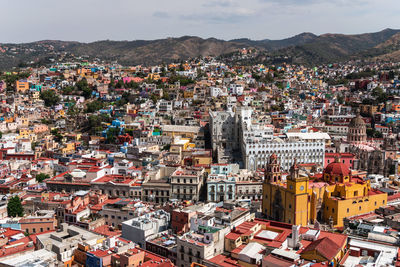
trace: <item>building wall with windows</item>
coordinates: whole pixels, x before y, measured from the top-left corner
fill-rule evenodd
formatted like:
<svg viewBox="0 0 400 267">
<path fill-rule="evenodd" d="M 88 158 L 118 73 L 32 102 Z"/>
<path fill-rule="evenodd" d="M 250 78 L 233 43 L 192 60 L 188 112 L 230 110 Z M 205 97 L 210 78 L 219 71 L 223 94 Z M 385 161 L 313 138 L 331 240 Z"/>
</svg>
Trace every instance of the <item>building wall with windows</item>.
<svg viewBox="0 0 400 267">
<path fill-rule="evenodd" d="M 207 180 L 207 201 L 212 202 L 216 202 L 231 201 L 236 198 L 236 181 L 234 176 L 221 175 L 217 175 L 211 174 Z"/>
<path fill-rule="evenodd" d="M 274 153 L 278 156 L 283 170 L 288 171 L 293 164 L 296 158 L 298 164 L 311 163 L 315 163 L 321 166 L 324 166 L 325 148 L 325 142 L 321 141 L 303 142 L 305 141 L 289 141 L 280 139 L 276 139 L 271 142 L 258 142 L 250 141 L 242 143 L 242 151 L 245 168 L 251 170 L 256 170 L 265 166 L 270 156 Z"/>
<path fill-rule="evenodd" d="M 324 222 L 334 227 L 343 227 L 343 218 L 351 216 L 367 213 L 387 204 L 387 194 L 375 189 L 371 188 L 370 180 L 364 180 L 358 176 L 353 177 L 349 168 L 337 158 L 335 162 L 328 164 L 324 170 L 322 178 L 318 178 L 311 179 L 306 175 L 300 173 L 299 167 L 295 162 L 290 169 L 290 173 L 285 182 L 282 178 L 282 174 L 277 155 L 274 154 L 270 157 L 269 162 L 266 166 L 265 177 L 263 187 L 263 196 L 262 211 L 269 218 L 274 220 L 292 224 L 305 226 L 316 221 Z"/>
<path fill-rule="evenodd" d="M 200 192 L 203 186 L 204 182 L 204 176 L 205 170 L 201 167 L 189 167 L 181 168 L 181 167 L 174 171 L 174 172 L 171 176 L 172 198 L 176 199 L 189 200 L 199 200 L 200 196 Z"/>
</svg>

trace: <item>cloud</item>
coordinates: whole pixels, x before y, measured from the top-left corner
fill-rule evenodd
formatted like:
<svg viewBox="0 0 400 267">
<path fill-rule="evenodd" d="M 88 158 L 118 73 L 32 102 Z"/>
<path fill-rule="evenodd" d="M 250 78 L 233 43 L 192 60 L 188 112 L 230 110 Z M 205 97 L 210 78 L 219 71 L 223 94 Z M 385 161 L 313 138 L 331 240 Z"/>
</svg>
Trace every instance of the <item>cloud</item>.
<svg viewBox="0 0 400 267">
<path fill-rule="evenodd" d="M 368 4 L 374 0 L 350 0 L 352 1 L 346 0 L 260 0 L 258 1 L 262 4 L 270 3 L 281 7 L 290 6 L 303 7 L 312 5 L 327 6 L 327 5 L 332 6 L 338 7 L 338 8 L 350 6 L 360 6 Z"/>
<path fill-rule="evenodd" d="M 220 7 L 231 7 L 237 5 L 233 0 L 223 0 L 221 1 L 212 1 L 204 3 L 202 6 L 207 8 Z"/>
<path fill-rule="evenodd" d="M 155 11 L 152 15 L 153 17 L 160 18 L 164 19 L 172 17 L 166 12 L 158 11 L 156 13 Z"/>
<path fill-rule="evenodd" d="M 192 21 L 199 21 L 212 24 L 213 23 L 223 24 L 227 23 L 232 24 L 239 23 L 249 18 L 255 14 L 255 11 L 249 9 L 240 8 L 230 11 L 212 12 L 194 13 L 186 15 L 180 15 L 180 19 Z"/>
<path fill-rule="evenodd" d="M 329 32 L 348 33 L 357 33 L 377 31 L 387 28 L 399 28 L 398 15 L 400 11 L 399 0 L 245 0 L 199 0 L 139 1 L 113 0 L 113 8 L 109 8 L 107 0 L 72 0 L 68 1 L 28 0 L 2 1 L 0 23 L 11 27 L 0 27 L 0 42 L 27 42 L 44 39 L 55 39 L 83 41 L 87 42 L 108 39 L 116 40 L 137 39 L 156 39 L 171 36 L 195 35 L 207 38 L 212 37 L 223 39 L 232 39 L 246 37 L 254 39 L 281 39 L 306 31 L 320 34 Z M 96 22 L 105 18 L 110 18 L 114 24 L 105 24 L 97 28 L 81 27 L 83 19 Z M 31 14 L 35 14 L 35 20 L 29 20 Z M 119 30 L 115 31 L 115 23 L 119 25 Z M 132 29 L 132 25 L 136 25 L 137 29 Z"/>
</svg>

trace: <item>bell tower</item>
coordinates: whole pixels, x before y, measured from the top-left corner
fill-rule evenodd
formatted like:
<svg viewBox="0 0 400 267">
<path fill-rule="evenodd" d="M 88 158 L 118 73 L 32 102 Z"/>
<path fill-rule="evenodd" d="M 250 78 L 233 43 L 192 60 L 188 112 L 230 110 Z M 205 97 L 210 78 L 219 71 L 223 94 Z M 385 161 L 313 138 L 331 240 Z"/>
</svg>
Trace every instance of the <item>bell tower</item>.
<svg viewBox="0 0 400 267">
<path fill-rule="evenodd" d="M 295 159 L 293 164 L 290 169 L 290 174 L 287 180 L 287 187 L 289 191 L 295 194 L 305 193 L 307 191 L 308 187 L 308 177 L 300 177 L 299 171 L 299 167 L 297 164 L 297 160 Z"/>
<path fill-rule="evenodd" d="M 282 177 L 281 172 L 281 167 L 278 161 L 278 158 L 276 154 L 274 153 L 270 156 L 268 164 L 266 166 L 265 177 L 264 182 L 267 183 L 277 183 L 281 182 Z"/>
<path fill-rule="evenodd" d="M 299 178 L 299 166 L 297 164 L 297 160 L 295 157 L 294 162 L 290 169 L 290 180 L 295 180 Z"/>
<path fill-rule="evenodd" d="M 286 190 L 287 193 L 285 206 L 286 216 L 285 215 L 286 220 L 285 222 L 298 225 L 307 225 L 309 220 L 308 215 L 309 206 L 308 193 L 309 177 L 305 176 L 299 174 L 300 169 L 295 158 L 294 164 L 290 167 L 290 174 L 287 180 L 287 185 Z"/>
</svg>

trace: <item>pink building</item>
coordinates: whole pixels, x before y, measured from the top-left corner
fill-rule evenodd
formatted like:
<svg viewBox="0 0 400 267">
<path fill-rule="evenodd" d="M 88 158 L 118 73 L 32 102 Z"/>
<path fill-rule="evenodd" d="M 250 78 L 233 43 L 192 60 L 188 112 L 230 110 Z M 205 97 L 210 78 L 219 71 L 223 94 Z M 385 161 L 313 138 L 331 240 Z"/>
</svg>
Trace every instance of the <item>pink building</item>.
<svg viewBox="0 0 400 267">
<path fill-rule="evenodd" d="M 355 159 L 355 155 L 351 153 L 325 153 L 325 159 L 324 168 L 330 163 L 334 162 L 337 157 L 341 163 L 342 162 L 347 168 L 352 169 L 353 167 L 354 161 Z"/>
</svg>

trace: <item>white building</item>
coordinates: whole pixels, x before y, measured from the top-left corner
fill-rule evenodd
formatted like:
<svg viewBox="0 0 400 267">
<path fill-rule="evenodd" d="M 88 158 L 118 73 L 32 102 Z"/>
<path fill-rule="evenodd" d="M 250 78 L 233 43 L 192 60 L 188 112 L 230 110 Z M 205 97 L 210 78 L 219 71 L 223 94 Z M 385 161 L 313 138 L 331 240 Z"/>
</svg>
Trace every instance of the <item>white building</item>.
<svg viewBox="0 0 400 267">
<path fill-rule="evenodd" d="M 20 253 L 12 254 L 11 256 L 3 258 L 0 262 L 0 266 L 27 267 L 25 266 L 36 267 L 44 267 L 42 266 L 54 267 L 59 266 L 56 253 L 44 249 L 40 249 L 35 251 L 29 251 L 25 253 Z"/>
<path fill-rule="evenodd" d="M 325 142 L 325 144 L 329 144 L 331 139 L 328 133 L 322 132 L 288 132 L 287 131 L 286 136 L 289 140 L 299 141 L 310 142 Z"/>
<path fill-rule="evenodd" d="M 351 238 L 349 242 L 349 246 L 350 254 L 347 258 L 343 264 L 343 266 L 355 267 L 356 266 L 365 266 L 369 267 L 376 266 L 395 266 L 395 262 L 398 254 L 398 247 L 394 246 L 386 245 L 369 241 L 365 241 L 360 239 Z"/>
<path fill-rule="evenodd" d="M 146 240 L 154 236 L 159 233 L 167 230 L 170 222 L 170 214 L 162 210 L 158 210 L 139 217 L 131 219 L 122 223 L 122 237 L 128 240 L 130 240 L 138 244 L 144 248 L 146 243 Z"/>
<path fill-rule="evenodd" d="M 174 199 L 193 200 L 197 201 L 200 197 L 200 193 L 204 183 L 204 176 L 205 170 L 201 167 L 190 167 L 188 166 L 184 168 L 179 167 L 172 173 L 170 177 L 170 181 L 172 192 L 172 196 Z"/>
<path fill-rule="evenodd" d="M 267 163 L 270 156 L 274 153 L 278 156 L 282 169 L 288 171 L 293 164 L 296 158 L 298 164 L 309 163 L 316 163 L 322 166 L 324 165 L 325 147 L 325 141 L 312 141 L 308 142 L 304 141 L 290 141 L 286 139 L 275 138 L 271 141 L 263 139 L 259 139 L 245 140 L 242 144 L 242 154 L 245 167 L 250 170 L 255 170 L 259 168 L 263 168 Z"/>
<path fill-rule="evenodd" d="M 239 210 L 231 206 L 226 208 L 233 210 L 229 215 L 221 211 L 207 212 L 203 214 L 198 213 L 190 219 L 190 231 L 177 239 L 177 267 L 183 267 L 190 266 L 192 262 L 196 262 L 202 264 L 204 260 L 208 260 L 217 255 L 223 253 L 225 236 L 235 227 L 246 221 L 254 218 L 254 214 L 252 214 L 247 210 Z"/>
<path fill-rule="evenodd" d="M 213 111 L 209 110 L 210 118 L 210 125 L 212 140 L 212 145 L 213 151 L 217 151 L 218 145 L 225 149 L 232 149 L 236 146 L 235 137 L 235 131 L 236 127 L 235 122 L 235 113 L 231 111 Z"/>
<path fill-rule="evenodd" d="M 226 89 L 227 88 L 214 87 L 210 87 L 210 96 L 213 97 L 217 97 L 226 96 L 228 95 Z"/>
<path fill-rule="evenodd" d="M 102 235 L 95 234 L 84 229 L 72 225 L 68 225 L 64 223 L 65 224 L 61 224 L 61 231 L 42 234 L 37 236 L 37 247 L 40 249 L 45 249 L 53 252 L 57 254 L 57 259 L 64 263 L 69 262 L 72 258 L 75 250 L 78 246 L 79 243 L 87 245 L 91 248 L 95 248 L 102 244 L 98 241 L 103 239 Z"/>
<path fill-rule="evenodd" d="M 160 100 L 159 100 L 157 104 L 158 106 L 158 111 L 163 112 L 168 112 L 173 110 L 173 101 L 169 101 L 162 99 Z"/>
<path fill-rule="evenodd" d="M 230 93 L 234 95 L 242 95 L 244 90 L 244 87 L 242 85 L 238 84 L 231 84 L 229 90 L 230 88 Z"/>
<path fill-rule="evenodd" d="M 324 165 L 325 146 L 330 140 L 329 134 L 323 133 L 287 133 L 283 139 L 279 138 L 274 138 L 272 125 L 252 123 L 252 112 L 251 108 L 245 107 L 237 110 L 236 115 L 236 120 L 239 125 L 238 133 L 241 146 L 242 157 L 245 168 L 253 171 L 264 167 L 268 161 L 269 157 L 274 153 L 278 156 L 281 163 L 282 168 L 287 171 L 293 164 L 296 157 L 298 164 L 307 163 L 316 163 L 322 166 Z"/>
</svg>

